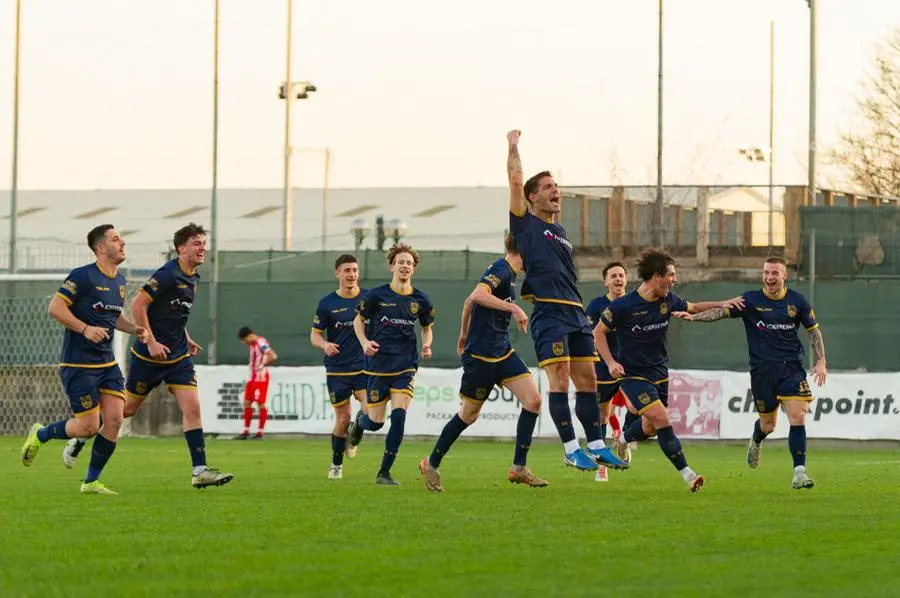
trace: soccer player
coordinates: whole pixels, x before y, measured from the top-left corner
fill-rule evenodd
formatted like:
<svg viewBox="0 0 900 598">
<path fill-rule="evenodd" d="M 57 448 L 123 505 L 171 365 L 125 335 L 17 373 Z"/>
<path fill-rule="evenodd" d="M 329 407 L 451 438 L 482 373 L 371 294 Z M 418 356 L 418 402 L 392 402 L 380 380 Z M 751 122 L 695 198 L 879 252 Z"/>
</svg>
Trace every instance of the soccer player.
<svg viewBox="0 0 900 598">
<path fill-rule="evenodd" d="M 602 311 L 598 325 L 597 348 L 613 377 L 620 379 L 620 389 L 630 404 L 630 408 L 642 416 L 623 432 L 617 443 L 618 456 L 629 462 L 628 442 L 644 440 L 656 434 L 660 448 L 680 473 L 691 492 L 700 491 L 705 479 L 689 467 L 680 441 L 675 434 L 667 412 L 668 389 L 668 366 L 667 333 L 669 322 L 675 312 L 697 313 L 716 307 L 730 307 L 729 302 L 688 303 L 670 290 L 677 282 L 674 261 L 668 253 L 660 249 L 650 248 L 640 254 L 636 270 L 642 282 L 637 288 L 611 303 Z M 610 348 L 609 335 L 613 330 L 619 346 L 618 356 L 614 356 Z"/>
<path fill-rule="evenodd" d="M 250 328 L 245 326 L 239 330 L 238 334 L 240 341 L 249 347 L 249 361 L 250 377 L 245 386 L 245 394 L 243 404 L 244 429 L 239 438 L 248 440 L 253 411 L 252 405 L 256 403 L 259 411 L 258 420 L 258 430 L 253 439 L 263 439 L 264 429 L 268 414 L 266 405 L 269 380 L 268 366 L 277 360 L 277 354 L 266 339 L 253 332 Z"/>
<path fill-rule="evenodd" d="M 199 489 L 226 484 L 233 479 L 233 474 L 220 472 L 207 466 L 197 382 L 192 358 L 202 349 L 191 338 L 186 327 L 200 279 L 197 268 L 204 263 L 206 248 L 206 233 L 202 226 L 191 223 L 175 232 L 173 240 L 178 257 L 166 263 L 154 273 L 134 299 L 131 306 L 135 322 L 149 331 L 147 343 L 136 342 L 132 347 L 126 386 L 125 417 L 130 417 L 138 411 L 149 393 L 161 383 L 165 383 L 174 396 L 183 415 L 183 428 L 192 464 L 192 486 Z"/>
<path fill-rule="evenodd" d="M 341 479 L 343 475 L 343 458 L 345 453 L 351 458 L 355 456 L 361 435 L 348 442 L 348 430 L 351 419 L 351 396 L 359 401 L 361 409 L 358 416 L 366 411 L 366 397 L 367 379 L 363 352 L 353 326 L 359 303 L 366 298 L 367 292 L 359 287 L 359 266 L 355 256 L 343 253 L 335 262 L 335 275 L 339 283 L 337 291 L 328 294 L 320 300 L 316 310 L 310 335 L 311 344 L 323 351 L 328 394 L 335 413 L 335 424 L 331 435 L 332 459 L 328 474 L 328 479 Z"/>
<path fill-rule="evenodd" d="M 589 322 L 594 328 L 594 335 L 601 334 L 597 328 L 602 313 L 611 302 L 623 296 L 627 285 L 627 272 L 625 266 L 620 262 L 614 261 L 607 264 L 602 271 L 603 280 L 608 293 L 597 297 L 589 303 L 586 311 Z M 597 378 L 597 391 L 600 408 L 599 420 L 600 424 L 600 443 L 603 443 L 603 451 L 610 451 L 605 446 L 605 439 L 614 401 L 617 396 L 622 396 L 619 392 L 619 382 L 615 377 L 611 376 L 605 363 L 601 360 L 594 365 Z M 611 352 L 615 358 L 618 354 L 618 344 L 614 331 L 608 338 Z M 604 465 L 600 465 L 597 475 L 597 481 L 608 481 L 608 468 Z"/>
<path fill-rule="evenodd" d="M 534 487 L 547 487 L 548 482 L 535 476 L 526 465 L 527 457 L 541 405 L 541 397 L 529 369 L 511 346 L 509 335 L 510 320 L 514 317 L 520 331 L 527 332 L 528 315 L 516 304 L 515 280 L 523 265 L 513 235 L 507 235 L 505 242 L 506 255 L 492 264 L 484 273 L 479 282 L 464 303 L 457 349 L 462 359 L 463 371 L 459 394 L 462 401 L 459 412 L 446 424 L 430 456 L 421 461 L 419 467 L 428 490 L 442 493 L 439 469 L 442 459 L 463 431 L 477 420 L 485 401 L 496 386 L 507 387 L 523 406 L 518 421 L 514 457 L 507 478 L 511 483 L 519 483 Z"/>
<path fill-rule="evenodd" d="M 69 399 L 74 417 L 43 426 L 37 422 L 33 425 L 22 448 L 21 455 L 24 466 L 31 466 L 41 446 L 52 439 L 89 438 L 100 432 L 93 444 L 89 466 L 80 490 L 84 493 L 111 495 L 117 493 L 105 487 L 99 480 L 102 470 L 115 450 L 123 417 L 124 396 L 124 378 L 115 358 L 112 346 L 114 329 L 137 336 L 140 342 L 147 342 L 148 330 L 131 322 L 123 313 L 127 283 L 117 267 L 126 260 L 125 241 L 112 224 L 104 224 L 94 228 L 87 234 L 87 241 L 96 258 L 95 262 L 72 270 L 49 304 L 48 314 L 65 328 L 61 352 L 60 375 L 64 389 Z"/>
<path fill-rule="evenodd" d="M 753 470 L 759 466 L 762 441 L 775 430 L 779 405 L 783 406 L 790 424 L 788 443 L 794 466 L 792 484 L 793 489 L 809 489 L 815 484 L 806 471 L 807 440 L 805 423 L 809 403 L 813 400 L 803 362 L 805 353 L 798 334 L 799 325 L 807 329 L 814 358 L 813 378 L 818 386 L 824 385 L 827 374 L 823 337 L 812 307 L 804 295 L 786 287 L 787 267 L 783 258 L 769 257 L 763 266 L 763 289 L 747 291 L 742 295 L 744 307 L 716 308 L 697 314 L 675 314 L 689 321 L 711 322 L 728 317 L 738 317 L 743 320 L 748 344 L 751 385 L 758 417 L 748 446 L 747 463 Z"/>
<path fill-rule="evenodd" d="M 600 464 L 615 468 L 624 468 L 628 465 L 604 449 L 600 431 L 594 363 L 598 360 L 592 333 L 578 288 L 572 246 L 563 227 L 555 221 L 560 209 L 560 192 L 554 179 L 548 171 L 542 171 L 525 181 L 518 146 L 521 131 L 514 130 L 507 133 L 508 147 L 507 167 L 510 190 L 510 231 L 515 236 L 526 274 L 520 297 L 535 303 L 531 318 L 532 337 L 540 367 L 544 368 L 549 378 L 549 410 L 564 447 L 564 464 L 586 471 L 595 471 Z M 576 389 L 576 414 L 587 436 L 587 451 L 582 450 L 577 441 L 568 400 L 570 378 Z"/>
<path fill-rule="evenodd" d="M 428 296 L 412 286 L 411 279 L 420 261 L 419 255 L 406 243 L 392 245 L 387 256 L 393 282 L 370 290 L 366 298 L 359 303 L 353 329 L 365 355 L 365 372 L 368 376 L 367 385 L 367 411 L 358 416 L 348 429 L 351 443 L 358 444 L 363 430 L 376 431 L 384 427 L 386 404 L 391 401 L 391 425 L 386 437 L 382 463 L 376 478 L 376 484 L 393 486 L 400 485 L 391 475 L 391 469 L 403 439 L 406 413 L 413 395 L 414 379 L 419 363 L 415 326 L 417 320 L 422 327 L 422 359 L 430 359 L 432 355 L 434 308 Z"/>
</svg>

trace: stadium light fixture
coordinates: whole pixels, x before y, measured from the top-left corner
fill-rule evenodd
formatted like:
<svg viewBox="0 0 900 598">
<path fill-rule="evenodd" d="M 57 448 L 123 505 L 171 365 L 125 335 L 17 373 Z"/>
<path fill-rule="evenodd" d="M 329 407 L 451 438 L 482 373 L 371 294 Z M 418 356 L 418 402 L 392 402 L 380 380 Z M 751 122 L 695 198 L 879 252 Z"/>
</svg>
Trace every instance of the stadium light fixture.
<svg viewBox="0 0 900 598">
<path fill-rule="evenodd" d="M 359 253 L 363 241 L 371 229 L 370 225 L 363 217 L 357 217 L 351 223 L 350 233 L 354 235 L 355 247 L 355 253 Z"/>
</svg>

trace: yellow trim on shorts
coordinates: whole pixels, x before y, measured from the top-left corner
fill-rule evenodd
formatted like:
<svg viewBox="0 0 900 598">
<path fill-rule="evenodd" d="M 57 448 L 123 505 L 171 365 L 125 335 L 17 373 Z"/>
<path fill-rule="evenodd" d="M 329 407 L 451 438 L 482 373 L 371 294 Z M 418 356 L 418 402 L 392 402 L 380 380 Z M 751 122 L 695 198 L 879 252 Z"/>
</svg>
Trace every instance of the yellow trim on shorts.
<svg viewBox="0 0 900 598">
<path fill-rule="evenodd" d="M 125 395 L 126 399 L 129 398 L 133 398 L 141 400 L 145 400 L 149 393 L 142 395 L 134 393 L 126 389 L 125 391 Z"/>
<path fill-rule="evenodd" d="M 60 292 L 56 292 L 56 294 L 55 295 L 61 298 L 65 301 L 67 305 L 71 306 L 73 303 L 72 299 L 64 295 Z"/>
<path fill-rule="evenodd" d="M 125 395 L 123 391 L 119 391 L 115 390 L 100 388 L 99 390 L 100 394 L 104 394 L 120 398 L 124 400 L 125 399 Z"/>
<path fill-rule="evenodd" d="M 546 365 L 565 362 L 566 363 L 570 362 L 571 358 L 568 356 L 564 356 L 560 357 L 557 357 L 538 362 L 538 367 L 543 367 Z"/>
<path fill-rule="evenodd" d="M 171 365 L 191 356 L 189 352 L 179 357 L 174 359 L 164 360 L 159 360 L 147 357 L 140 355 L 132 346 L 131 350 L 131 354 L 143 361 L 154 364 L 161 365 Z"/>
<path fill-rule="evenodd" d="M 350 402 L 350 398 L 348 396 L 348 398 L 340 402 L 336 403 L 332 403 L 333 408 L 337 409 L 335 408 L 341 407 L 349 403 Z"/>
<path fill-rule="evenodd" d="M 91 415 L 100 411 L 100 407 L 99 403 L 98 405 L 86 411 L 81 412 L 74 414 L 74 418 L 79 418 L 84 416 Z"/>
<path fill-rule="evenodd" d="M 785 396 L 777 395 L 776 398 L 779 401 L 799 401 L 810 402 L 814 399 L 811 395 L 807 396 Z"/>
<path fill-rule="evenodd" d="M 59 367 L 71 367 L 76 368 L 97 369 L 109 367 L 118 365 L 115 360 L 110 362 L 101 364 L 83 364 L 63 362 L 59 364 Z"/>
<path fill-rule="evenodd" d="M 619 380 L 634 380 L 645 381 L 655 385 L 670 381 L 668 377 L 655 381 L 649 379 L 644 377 L 634 376 L 625 376 Z"/>
<path fill-rule="evenodd" d="M 416 368 L 411 368 L 400 371 L 387 373 L 373 372 L 366 370 L 360 373 L 363 373 L 370 376 L 386 377 L 391 376 L 398 376 L 402 374 L 413 372 L 413 373 L 417 371 Z"/>
<path fill-rule="evenodd" d="M 389 392 L 387 397 L 384 398 L 376 402 L 369 402 L 368 397 L 368 393 L 366 399 L 368 407 L 369 406 L 377 406 L 385 403 L 389 401 L 390 399 L 390 392 Z"/>
<path fill-rule="evenodd" d="M 498 363 L 510 357 L 515 353 L 515 349 L 511 349 L 508 353 L 501 357 L 490 357 L 480 356 L 469 352 L 470 357 L 482 361 L 486 363 Z"/>
<path fill-rule="evenodd" d="M 359 370 L 352 372 L 326 372 L 326 376 L 354 376 L 363 374 L 367 373 L 363 370 Z"/>
<path fill-rule="evenodd" d="M 648 410 L 653 407 L 656 403 L 662 404 L 662 401 L 660 399 L 656 399 L 647 405 L 637 411 L 638 415 L 642 415 Z"/>
<path fill-rule="evenodd" d="M 531 302 L 535 302 L 550 303 L 574 306 L 583 308 L 583 304 L 578 302 L 560 299 L 546 298 L 539 298 L 532 294 L 522 295 L 521 294 L 520 298 L 527 301 Z"/>
<path fill-rule="evenodd" d="M 188 389 L 197 390 L 198 386 L 194 385 L 184 384 L 167 384 L 166 386 L 168 390 L 172 391 L 177 390 L 181 390 Z"/>
<path fill-rule="evenodd" d="M 531 372 L 527 372 L 508 378 L 502 379 L 500 382 L 500 386 L 504 386 L 508 383 L 519 379 L 532 376 Z"/>
<path fill-rule="evenodd" d="M 460 392 L 459 397 L 464 400 L 468 401 L 475 404 L 481 405 L 486 401 L 472 398 Z"/>
<path fill-rule="evenodd" d="M 620 382 L 620 380 L 613 380 L 609 381 L 605 380 L 597 380 L 597 384 L 598 386 L 603 385 L 610 385 L 615 384 Z"/>
<path fill-rule="evenodd" d="M 570 357 L 570 361 L 574 363 L 577 362 L 587 362 L 596 363 L 600 361 L 599 356 L 595 355 L 588 357 Z"/>
<path fill-rule="evenodd" d="M 404 389 L 390 388 L 389 391 L 389 395 L 391 395 L 396 392 L 396 393 L 405 394 L 409 396 L 409 397 L 413 397 L 414 393 L 414 390 L 409 388 Z"/>
</svg>

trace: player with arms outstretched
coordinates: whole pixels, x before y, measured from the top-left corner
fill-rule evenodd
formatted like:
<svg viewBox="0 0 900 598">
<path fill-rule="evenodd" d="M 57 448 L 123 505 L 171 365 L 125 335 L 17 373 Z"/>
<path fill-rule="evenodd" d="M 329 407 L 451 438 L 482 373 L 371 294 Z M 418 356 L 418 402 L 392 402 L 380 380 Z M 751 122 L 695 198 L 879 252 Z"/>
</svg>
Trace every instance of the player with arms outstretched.
<svg viewBox="0 0 900 598">
<path fill-rule="evenodd" d="M 249 377 L 246 383 L 243 404 L 244 427 L 240 439 L 249 439 L 254 402 L 258 407 L 258 431 L 253 438 L 262 440 L 268 415 L 267 404 L 267 396 L 269 381 L 269 373 L 268 366 L 277 360 L 277 354 L 266 339 L 245 326 L 239 330 L 238 336 L 242 343 L 247 344 L 249 351 Z"/>
<path fill-rule="evenodd" d="M 343 458 L 345 453 L 351 458 L 355 456 L 362 436 L 348 440 L 352 409 L 350 399 L 354 396 L 361 406 L 358 416 L 366 411 L 366 397 L 367 379 L 363 352 L 355 333 L 353 321 L 356 317 L 358 304 L 366 298 L 367 292 L 359 287 L 359 268 L 356 256 L 344 253 L 335 261 L 335 275 L 339 283 L 338 289 L 322 298 L 318 304 L 310 334 L 311 344 L 323 351 L 327 387 L 330 401 L 335 413 L 335 424 L 331 435 L 332 459 L 328 474 L 328 479 L 341 479 L 343 475 Z"/>
<path fill-rule="evenodd" d="M 749 353 L 751 388 L 758 416 L 748 447 L 747 462 L 753 470 L 759 466 L 761 446 L 764 439 L 775 430 L 779 405 L 783 406 L 790 424 L 788 443 L 794 465 L 792 483 L 793 489 L 810 489 L 816 484 L 806 471 L 807 436 L 805 423 L 809 404 L 813 399 L 804 365 L 804 350 L 797 331 L 801 325 L 807 330 L 814 359 L 813 377 L 819 387 L 826 381 L 827 369 L 822 334 L 813 309 L 804 295 L 786 287 L 787 267 L 784 259 L 771 256 L 763 265 L 763 289 L 743 293 L 744 307 L 716 308 L 697 314 L 675 314 L 689 321 L 711 322 L 729 317 L 742 319 L 745 328 Z"/>
<path fill-rule="evenodd" d="M 611 302 L 625 295 L 627 283 L 627 270 L 622 262 L 614 261 L 606 264 L 602 272 L 603 282 L 607 289 L 606 293 L 597 297 L 590 302 L 586 310 L 589 322 L 594 328 L 595 344 L 597 344 L 596 334 L 601 334 L 597 328 L 602 312 L 609 306 Z M 605 444 L 606 433 L 615 399 L 622 396 L 619 390 L 619 381 L 609 373 L 606 363 L 601 360 L 594 365 L 597 378 L 598 401 L 600 406 L 600 440 Z M 615 358 L 618 354 L 618 343 L 613 332 L 608 338 L 611 352 Z M 600 465 L 596 479 L 603 482 L 608 481 L 608 470 L 606 466 Z"/>
<path fill-rule="evenodd" d="M 443 492 L 439 469 L 442 460 L 463 431 L 477 420 L 485 401 L 496 386 L 508 388 L 522 405 L 517 426 L 515 454 L 507 478 L 511 483 L 519 483 L 534 487 L 548 486 L 546 481 L 535 476 L 526 465 L 527 457 L 541 405 L 540 393 L 528 368 L 512 347 L 509 337 L 510 320 L 514 317 L 520 331 L 527 332 L 528 315 L 516 304 L 515 280 L 523 265 L 513 235 L 508 235 L 505 242 L 506 255 L 492 264 L 486 271 L 464 304 L 457 350 L 462 359 L 463 371 L 459 394 L 462 402 L 459 412 L 445 426 L 430 456 L 421 461 L 419 467 L 428 491 Z"/>
<path fill-rule="evenodd" d="M 604 448 L 600 435 L 599 412 L 594 364 L 598 360 L 591 328 L 586 316 L 578 286 L 572 243 L 567 239 L 565 229 L 555 221 L 560 210 L 560 192 L 552 175 L 547 171 L 542 171 L 525 181 L 518 146 L 521 131 L 514 130 L 507 133 L 508 147 L 507 169 L 510 189 L 510 231 L 515 236 L 526 274 L 520 297 L 534 303 L 531 319 L 532 336 L 539 364 L 547 373 L 549 380 L 549 411 L 564 447 L 564 463 L 581 470 L 596 471 L 599 464 L 618 469 L 629 466 Z M 576 389 L 576 414 L 587 436 L 587 451 L 582 450 L 577 440 L 568 401 L 570 378 Z"/>
<path fill-rule="evenodd" d="M 146 344 L 138 342 L 132 346 L 126 389 L 125 417 L 130 417 L 138 411 L 149 393 L 163 382 L 173 394 L 183 415 L 183 429 L 192 463 L 192 487 L 199 488 L 222 485 L 231 481 L 234 475 L 206 467 L 206 454 L 196 376 L 192 357 L 202 349 L 191 339 L 186 327 L 200 279 L 197 268 L 204 263 L 206 250 L 206 233 L 202 226 L 191 223 L 175 232 L 173 242 L 178 256 L 158 269 L 144 285 L 130 305 L 136 323 L 150 331 Z"/>
<path fill-rule="evenodd" d="M 620 380 L 620 389 L 631 405 L 629 407 L 642 416 L 620 435 L 617 445 L 618 456 L 630 462 L 628 442 L 643 440 L 656 435 L 661 449 L 680 473 L 691 492 L 700 491 L 705 479 L 689 467 L 680 441 L 675 434 L 667 411 L 668 393 L 668 360 L 667 333 L 670 320 L 675 312 L 697 313 L 716 307 L 730 307 L 729 302 L 688 303 L 670 290 L 677 283 L 674 261 L 668 253 L 660 249 L 651 248 L 643 251 L 638 260 L 637 269 L 641 282 L 638 288 L 609 304 L 602 312 L 598 323 L 597 348 L 611 375 Z M 618 356 L 613 356 L 608 337 L 614 330 L 619 344 Z"/>
<path fill-rule="evenodd" d="M 148 339 L 147 330 L 131 322 L 123 313 L 126 294 L 126 280 L 117 268 L 126 259 L 125 241 L 112 224 L 96 226 L 87 235 L 88 245 L 95 255 L 97 261 L 71 271 L 59 290 L 51 300 L 48 309 L 48 314 L 65 328 L 60 361 L 60 376 L 74 416 L 45 426 L 37 423 L 32 426 L 21 452 L 22 464 L 31 466 L 41 446 L 52 439 L 87 439 L 98 433 L 93 444 L 89 466 L 80 492 L 109 495 L 116 493 L 99 482 L 100 474 L 115 450 L 123 418 L 124 400 L 124 378 L 115 358 L 112 346 L 113 333 L 115 329 L 137 336 L 140 343 Z M 75 460 L 67 460 L 64 453 L 64 462 L 70 468 Z"/>
<path fill-rule="evenodd" d="M 411 279 L 420 261 L 419 255 L 406 243 L 392 245 L 387 255 L 393 282 L 370 290 L 365 300 L 359 303 L 353 328 L 365 355 L 365 372 L 368 376 L 367 396 L 368 408 L 350 425 L 349 434 L 351 443 L 358 444 L 363 430 L 376 431 L 384 427 L 386 404 L 391 403 L 391 425 L 385 440 L 385 451 L 375 482 L 380 485 L 396 486 L 400 484 L 391 476 L 391 469 L 403 440 L 406 414 L 414 393 L 414 378 L 418 368 L 419 358 L 415 328 L 416 321 L 422 326 L 422 359 L 430 359 L 432 354 L 434 308 L 427 294 L 413 287 Z"/>
</svg>

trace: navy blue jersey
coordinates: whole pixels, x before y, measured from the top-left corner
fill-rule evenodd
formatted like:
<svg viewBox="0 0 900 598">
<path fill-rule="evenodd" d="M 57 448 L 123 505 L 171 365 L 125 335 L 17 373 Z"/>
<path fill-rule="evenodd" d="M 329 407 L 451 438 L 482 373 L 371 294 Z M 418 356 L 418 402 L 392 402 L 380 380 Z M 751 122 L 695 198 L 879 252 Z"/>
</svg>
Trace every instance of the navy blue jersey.
<svg viewBox="0 0 900 598">
<path fill-rule="evenodd" d="M 88 325 L 107 329 L 109 339 L 96 343 L 90 341 L 77 331 L 66 329 L 63 338 L 60 365 L 66 367 L 89 367 L 98 368 L 116 364 L 112 343 L 116 322 L 123 311 L 126 293 L 126 280 L 122 274 L 109 275 L 103 272 L 97 262 L 74 269 L 70 272 L 57 293 L 69 306 L 74 316 Z"/>
<path fill-rule="evenodd" d="M 169 351 L 167 361 L 173 361 L 189 356 L 186 329 L 187 322 L 192 309 L 196 291 L 200 278 L 197 273 L 187 273 L 181 267 L 177 259 L 168 262 L 155 272 L 149 280 L 142 286 L 141 291 L 152 301 L 148 307 L 148 316 L 150 328 L 156 341 L 168 347 Z M 136 339 L 131 352 L 140 358 L 154 361 L 149 353 L 146 345 Z"/>
<path fill-rule="evenodd" d="M 327 372 L 349 374 L 362 372 L 364 368 L 364 356 L 360 345 L 353 328 L 353 323 L 357 313 L 357 307 L 367 296 L 368 290 L 357 289 L 357 294 L 350 298 L 344 297 L 335 292 L 328 294 L 319 301 L 313 321 L 312 330 L 323 334 L 328 341 L 339 345 L 340 352 L 334 356 L 325 356 L 324 363 Z"/>
<path fill-rule="evenodd" d="M 490 359 L 504 357 L 512 351 L 509 335 L 509 330 L 512 313 L 485 307 L 477 304 L 473 306 L 465 351 L 474 357 Z M 493 296 L 507 302 L 514 303 L 516 299 L 515 281 L 517 273 L 504 257 L 493 263 L 484 273 L 479 282 L 480 285 L 485 285 Z"/>
<path fill-rule="evenodd" d="M 590 302 L 586 310 L 587 316 L 592 330 L 601 320 L 601 314 L 613 301 L 608 294 L 597 297 Z M 606 335 L 611 354 L 618 362 L 619 358 L 619 344 L 617 332 L 613 331 Z M 595 366 L 597 376 L 598 380 L 609 381 L 614 379 L 609 372 L 605 362 L 601 359 Z"/>
<path fill-rule="evenodd" d="M 766 362 L 779 361 L 796 361 L 803 362 L 804 350 L 799 338 L 798 329 L 800 324 L 808 330 L 815 329 L 818 325 L 815 318 L 815 313 L 803 294 L 785 288 L 783 294 L 778 298 L 771 298 L 762 290 L 747 291 L 742 296 L 746 306 L 742 309 L 730 308 L 728 313 L 729 317 L 739 317 L 743 320 L 746 332 L 751 366 Z"/>
<path fill-rule="evenodd" d="M 527 211 L 520 216 L 510 212 L 510 230 L 515 237 L 518 250 L 523 259 L 523 263 L 526 274 L 521 293 L 522 299 L 538 302 L 560 303 L 582 307 L 583 302 L 577 287 L 577 273 L 574 261 L 572 243 L 567 239 L 565 229 L 555 222 L 546 222 Z"/>
<path fill-rule="evenodd" d="M 616 332 L 619 344 L 618 362 L 623 366 L 626 378 L 639 378 L 655 382 L 663 381 L 668 378 L 667 332 L 672 313 L 676 311 L 688 311 L 689 303 L 671 291 L 663 300 L 648 301 L 639 294 L 637 290 L 633 290 L 622 297 L 612 302 L 601 312 L 600 321 L 608 328 Z"/>
<path fill-rule="evenodd" d="M 427 295 L 418 289 L 414 289 L 408 294 L 401 294 L 394 291 L 390 283 L 370 290 L 365 300 L 361 301 L 356 312 L 369 321 L 367 338 L 377 342 L 380 348 L 374 357 L 365 357 L 365 372 L 376 374 L 393 374 L 418 368 L 419 355 L 415 327 L 417 321 L 424 327 L 432 325 L 435 313 L 433 305 Z"/>
</svg>

